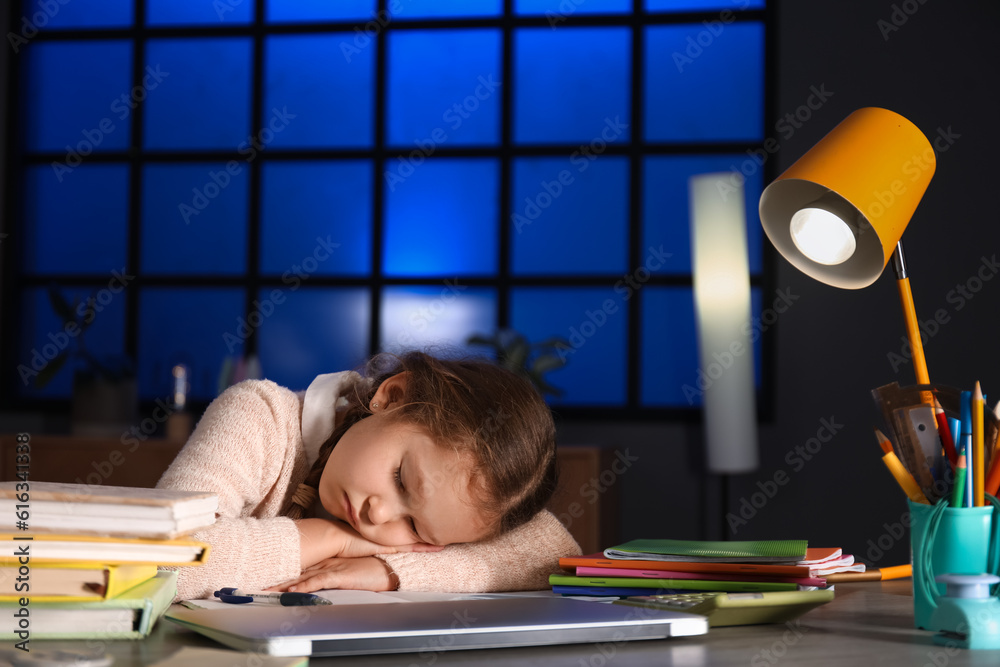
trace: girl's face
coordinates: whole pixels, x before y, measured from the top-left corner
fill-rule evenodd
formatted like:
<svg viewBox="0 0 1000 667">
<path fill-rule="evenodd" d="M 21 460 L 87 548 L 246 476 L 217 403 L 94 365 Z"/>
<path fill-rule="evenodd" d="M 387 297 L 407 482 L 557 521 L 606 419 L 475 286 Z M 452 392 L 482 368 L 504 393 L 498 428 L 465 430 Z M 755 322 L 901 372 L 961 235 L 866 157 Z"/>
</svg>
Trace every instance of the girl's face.
<svg viewBox="0 0 1000 667">
<path fill-rule="evenodd" d="M 346 522 L 365 538 L 380 544 L 393 546 L 415 543 L 442 545 L 475 541 L 485 536 L 489 530 L 473 506 L 470 490 L 471 465 L 469 456 L 437 445 L 424 430 L 416 426 L 392 421 L 379 411 L 350 427 L 335 446 L 325 467 L 318 486 L 319 498 L 324 508 L 335 517 Z"/>
</svg>

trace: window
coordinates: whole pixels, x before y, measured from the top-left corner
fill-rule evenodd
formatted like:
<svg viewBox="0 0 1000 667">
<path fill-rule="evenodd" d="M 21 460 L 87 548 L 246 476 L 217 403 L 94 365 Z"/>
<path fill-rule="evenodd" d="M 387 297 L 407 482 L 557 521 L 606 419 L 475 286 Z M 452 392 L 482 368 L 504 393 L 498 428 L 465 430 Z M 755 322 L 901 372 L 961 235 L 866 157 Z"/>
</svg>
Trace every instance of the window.
<svg viewBox="0 0 1000 667">
<path fill-rule="evenodd" d="M 686 178 L 707 171 L 737 171 L 744 177 L 755 313 L 766 274 L 756 204 L 764 181 L 757 162 L 741 167 L 764 143 L 768 83 L 764 48 L 769 19 L 762 0 L 589 0 L 585 3 L 550 0 L 288 0 L 78 0 L 64 4 L 33 0 L 11 10 L 15 69 L 11 91 L 14 146 L 7 201 L 14 232 L 4 243 L 4 311 L 15 315 L 3 351 L 10 405 L 66 400 L 72 388 L 67 372 L 41 390 L 30 379 L 71 341 L 46 296 L 52 284 L 73 304 L 95 296 L 95 320 L 84 336 L 91 354 L 134 360 L 142 400 L 169 395 L 173 364 L 189 365 L 195 402 L 213 398 L 225 360 L 257 354 L 267 378 L 301 389 L 319 372 L 354 367 L 376 350 L 448 344 L 461 348 L 468 335 L 512 327 L 534 340 L 562 337 L 569 364 L 549 377 L 564 393 L 550 401 L 563 414 L 684 416 L 700 403 L 693 309 Z"/>
</svg>

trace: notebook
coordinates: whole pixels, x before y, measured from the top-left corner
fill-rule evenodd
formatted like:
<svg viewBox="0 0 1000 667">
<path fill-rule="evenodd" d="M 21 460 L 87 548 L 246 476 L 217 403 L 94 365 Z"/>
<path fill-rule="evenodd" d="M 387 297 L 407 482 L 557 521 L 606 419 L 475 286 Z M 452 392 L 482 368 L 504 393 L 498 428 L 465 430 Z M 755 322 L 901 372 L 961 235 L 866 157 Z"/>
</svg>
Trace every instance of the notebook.
<svg viewBox="0 0 1000 667">
<path fill-rule="evenodd" d="M 246 605 L 236 609 L 192 609 L 175 605 L 165 614 L 168 619 L 235 649 L 279 656 L 309 655 L 314 657 L 417 652 L 654 639 L 705 634 L 709 628 L 705 617 L 676 611 L 639 609 L 596 602 L 554 597 L 513 597 L 492 599 L 465 599 L 397 604 L 373 604 L 302 607 L 282 607 L 266 605 Z"/>
</svg>

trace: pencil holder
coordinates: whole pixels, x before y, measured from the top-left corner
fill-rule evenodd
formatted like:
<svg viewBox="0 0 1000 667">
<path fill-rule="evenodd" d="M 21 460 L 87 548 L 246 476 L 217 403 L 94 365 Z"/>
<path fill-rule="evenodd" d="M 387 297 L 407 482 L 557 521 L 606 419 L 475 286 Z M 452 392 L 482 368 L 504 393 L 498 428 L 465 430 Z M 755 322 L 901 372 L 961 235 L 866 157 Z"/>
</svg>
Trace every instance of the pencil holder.
<svg viewBox="0 0 1000 667">
<path fill-rule="evenodd" d="M 911 538 L 915 627 L 929 630 L 943 630 L 932 626 L 931 619 L 938 606 L 939 599 L 945 595 L 945 585 L 934 580 L 940 574 L 997 574 L 1000 555 L 998 532 L 1000 520 L 994 520 L 995 512 L 1000 506 L 996 498 L 987 495 L 987 506 L 952 508 L 945 499 L 933 506 L 908 501 L 911 515 Z"/>
</svg>

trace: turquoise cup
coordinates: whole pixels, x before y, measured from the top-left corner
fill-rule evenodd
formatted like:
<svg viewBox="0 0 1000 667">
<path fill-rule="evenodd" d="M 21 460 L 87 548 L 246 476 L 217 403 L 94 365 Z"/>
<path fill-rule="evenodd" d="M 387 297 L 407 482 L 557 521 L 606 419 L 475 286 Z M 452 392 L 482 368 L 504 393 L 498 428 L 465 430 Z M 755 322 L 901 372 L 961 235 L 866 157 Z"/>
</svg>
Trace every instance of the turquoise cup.
<svg viewBox="0 0 1000 667">
<path fill-rule="evenodd" d="M 997 573 L 998 548 L 996 532 L 1000 522 L 994 522 L 994 506 L 992 502 L 982 507 L 951 508 L 946 499 L 933 506 L 908 501 L 911 515 L 911 536 L 915 627 L 930 630 L 941 630 L 930 626 L 931 617 L 937 606 L 937 598 L 945 595 L 945 585 L 934 580 L 940 574 L 972 574 Z"/>
</svg>

